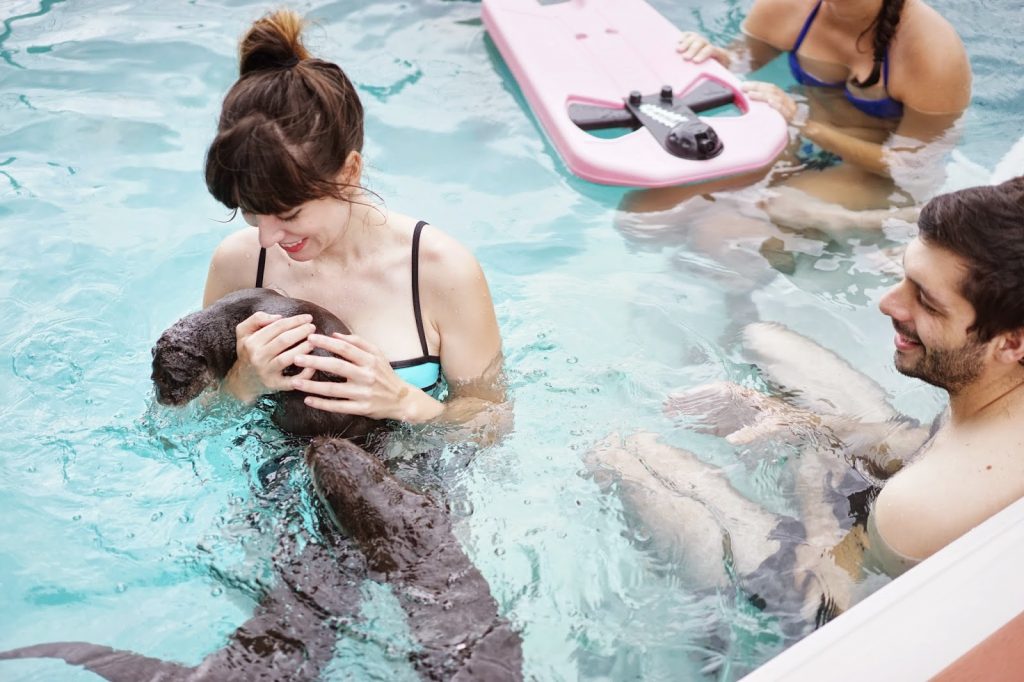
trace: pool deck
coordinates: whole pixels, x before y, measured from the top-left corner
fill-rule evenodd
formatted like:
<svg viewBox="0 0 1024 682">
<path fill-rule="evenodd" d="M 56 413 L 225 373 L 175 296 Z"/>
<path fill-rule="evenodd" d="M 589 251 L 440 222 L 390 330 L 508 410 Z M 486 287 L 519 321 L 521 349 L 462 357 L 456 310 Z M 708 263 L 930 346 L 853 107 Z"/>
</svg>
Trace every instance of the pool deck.
<svg viewBox="0 0 1024 682">
<path fill-rule="evenodd" d="M 1024 498 L 1012 504 L 907 573 L 878 590 L 832 622 L 802 640 L 744 678 L 742 682 L 869 680 L 935 680 L 939 682 L 1024 680 L 1024 548 Z"/>
</svg>

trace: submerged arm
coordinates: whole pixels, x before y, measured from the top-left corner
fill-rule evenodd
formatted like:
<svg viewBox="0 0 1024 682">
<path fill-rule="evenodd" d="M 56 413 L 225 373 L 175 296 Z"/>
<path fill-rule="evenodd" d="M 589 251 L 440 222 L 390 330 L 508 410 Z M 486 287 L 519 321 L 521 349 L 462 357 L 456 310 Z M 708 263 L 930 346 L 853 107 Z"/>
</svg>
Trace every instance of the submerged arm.
<svg viewBox="0 0 1024 682">
<path fill-rule="evenodd" d="M 877 175 L 898 180 L 901 168 L 919 168 L 936 161 L 951 145 L 953 135 L 947 135 L 960 114 L 925 114 L 906 107 L 904 115 L 895 131 L 882 143 L 866 140 L 850 134 L 830 124 L 810 119 L 802 127 L 802 135 L 824 149 L 842 157 L 844 162 L 855 165 Z"/>
<path fill-rule="evenodd" d="M 435 276 L 426 280 L 425 294 L 430 298 L 433 322 L 441 337 L 440 349 L 441 365 L 449 387 L 449 399 L 442 404 L 426 395 L 431 404 L 422 404 L 427 420 L 433 423 L 458 425 L 476 432 L 480 430 L 506 433 L 511 422 L 511 406 L 507 401 L 500 333 L 486 278 L 475 258 L 462 247 L 453 242 L 442 247 L 448 252 L 426 267 L 434 270 Z M 484 438 L 492 441 L 493 435 Z"/>
</svg>

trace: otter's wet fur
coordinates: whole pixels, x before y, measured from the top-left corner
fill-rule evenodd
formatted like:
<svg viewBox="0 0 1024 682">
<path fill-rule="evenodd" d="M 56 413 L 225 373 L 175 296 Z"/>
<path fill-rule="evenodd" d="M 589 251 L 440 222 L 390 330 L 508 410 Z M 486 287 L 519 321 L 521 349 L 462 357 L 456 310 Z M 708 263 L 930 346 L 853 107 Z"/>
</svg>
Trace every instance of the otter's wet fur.
<svg viewBox="0 0 1024 682">
<path fill-rule="evenodd" d="M 406 614 L 411 632 L 421 649 L 410 657 L 420 677 L 432 680 L 511 682 L 522 680 L 523 645 L 520 636 L 498 612 L 498 606 L 483 575 L 471 561 L 452 532 L 449 517 L 444 507 L 422 493 L 412 490 L 390 474 L 379 459 L 345 439 L 315 438 L 305 452 L 305 459 L 322 502 L 332 511 L 339 525 L 363 551 L 371 577 L 388 582 Z"/>
<path fill-rule="evenodd" d="M 311 314 L 318 333 L 329 336 L 335 333 L 350 333 L 348 327 L 329 311 L 311 302 L 288 297 L 267 288 L 251 288 L 230 293 L 203 310 L 187 315 L 169 328 L 161 335 L 153 349 L 152 376 L 158 402 L 165 405 L 184 405 L 224 378 L 237 359 L 236 340 L 236 326 L 257 311 L 285 316 Z M 380 425 L 378 421 L 363 417 L 332 413 L 309 408 L 303 401 L 308 394 L 298 391 L 285 391 L 270 396 L 276 403 L 272 419 L 283 430 L 297 436 L 331 435 L 359 440 L 364 438 Z M 345 381 L 339 377 L 319 371 L 312 376 L 314 381 Z M 300 370 L 292 365 L 284 374 L 297 374 Z M 313 349 L 312 354 L 329 355 L 328 351 Z"/>
</svg>

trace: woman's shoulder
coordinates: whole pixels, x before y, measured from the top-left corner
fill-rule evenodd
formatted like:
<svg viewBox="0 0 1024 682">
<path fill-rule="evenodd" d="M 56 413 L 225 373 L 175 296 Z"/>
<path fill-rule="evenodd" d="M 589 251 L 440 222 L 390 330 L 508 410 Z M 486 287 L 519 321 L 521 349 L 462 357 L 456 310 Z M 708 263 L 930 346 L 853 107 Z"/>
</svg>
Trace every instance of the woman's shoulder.
<svg viewBox="0 0 1024 682">
<path fill-rule="evenodd" d="M 260 247 L 258 231 L 250 227 L 244 227 L 233 232 L 224 237 L 214 251 L 213 258 L 218 259 L 229 258 L 233 259 L 248 254 L 252 258 L 258 257 Z"/>
<path fill-rule="evenodd" d="M 257 263 L 260 248 L 257 230 L 250 228 L 242 228 L 226 236 L 215 249 L 212 256 L 207 277 L 205 301 L 211 303 L 227 293 L 243 288 L 251 287 L 255 285 Z"/>
<path fill-rule="evenodd" d="M 954 27 L 935 10 L 924 2 L 908 2 L 889 53 L 892 86 L 889 91 L 908 106 L 920 112 L 942 114 L 957 113 L 966 108 L 970 98 L 971 72 L 966 50 Z"/>
<path fill-rule="evenodd" d="M 455 238 L 436 226 L 429 224 L 422 230 L 420 242 L 420 264 L 422 272 L 430 278 L 440 282 L 446 279 L 462 281 L 476 276 L 480 271 L 480 266 L 472 251 Z"/>
<path fill-rule="evenodd" d="M 743 32 L 748 35 L 783 51 L 791 49 L 801 29 L 810 13 L 814 8 L 818 0 L 756 0 L 742 25 Z"/>
<path fill-rule="evenodd" d="M 937 11 L 922 1 L 907 3 L 903 11 L 893 43 L 894 56 L 901 57 L 915 63 L 922 63 L 929 60 L 937 60 L 943 64 L 947 64 L 952 60 L 966 57 L 966 51 L 954 27 Z"/>
</svg>

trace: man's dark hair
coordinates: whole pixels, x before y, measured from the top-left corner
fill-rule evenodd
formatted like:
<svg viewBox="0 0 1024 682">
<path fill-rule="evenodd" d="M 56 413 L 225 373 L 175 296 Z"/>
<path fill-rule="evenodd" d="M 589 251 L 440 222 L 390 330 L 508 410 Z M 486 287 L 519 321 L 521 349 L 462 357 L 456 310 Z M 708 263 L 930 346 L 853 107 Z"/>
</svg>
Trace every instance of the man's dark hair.
<svg viewBox="0 0 1024 682">
<path fill-rule="evenodd" d="M 919 237 L 927 244 L 944 248 L 962 258 L 966 263 L 967 271 L 960 288 L 962 294 L 975 310 L 975 319 L 968 331 L 975 333 L 979 341 L 984 343 L 1001 333 L 1024 327 L 1024 175 L 995 186 L 975 187 L 937 196 L 924 206 L 919 217 Z"/>
</svg>

